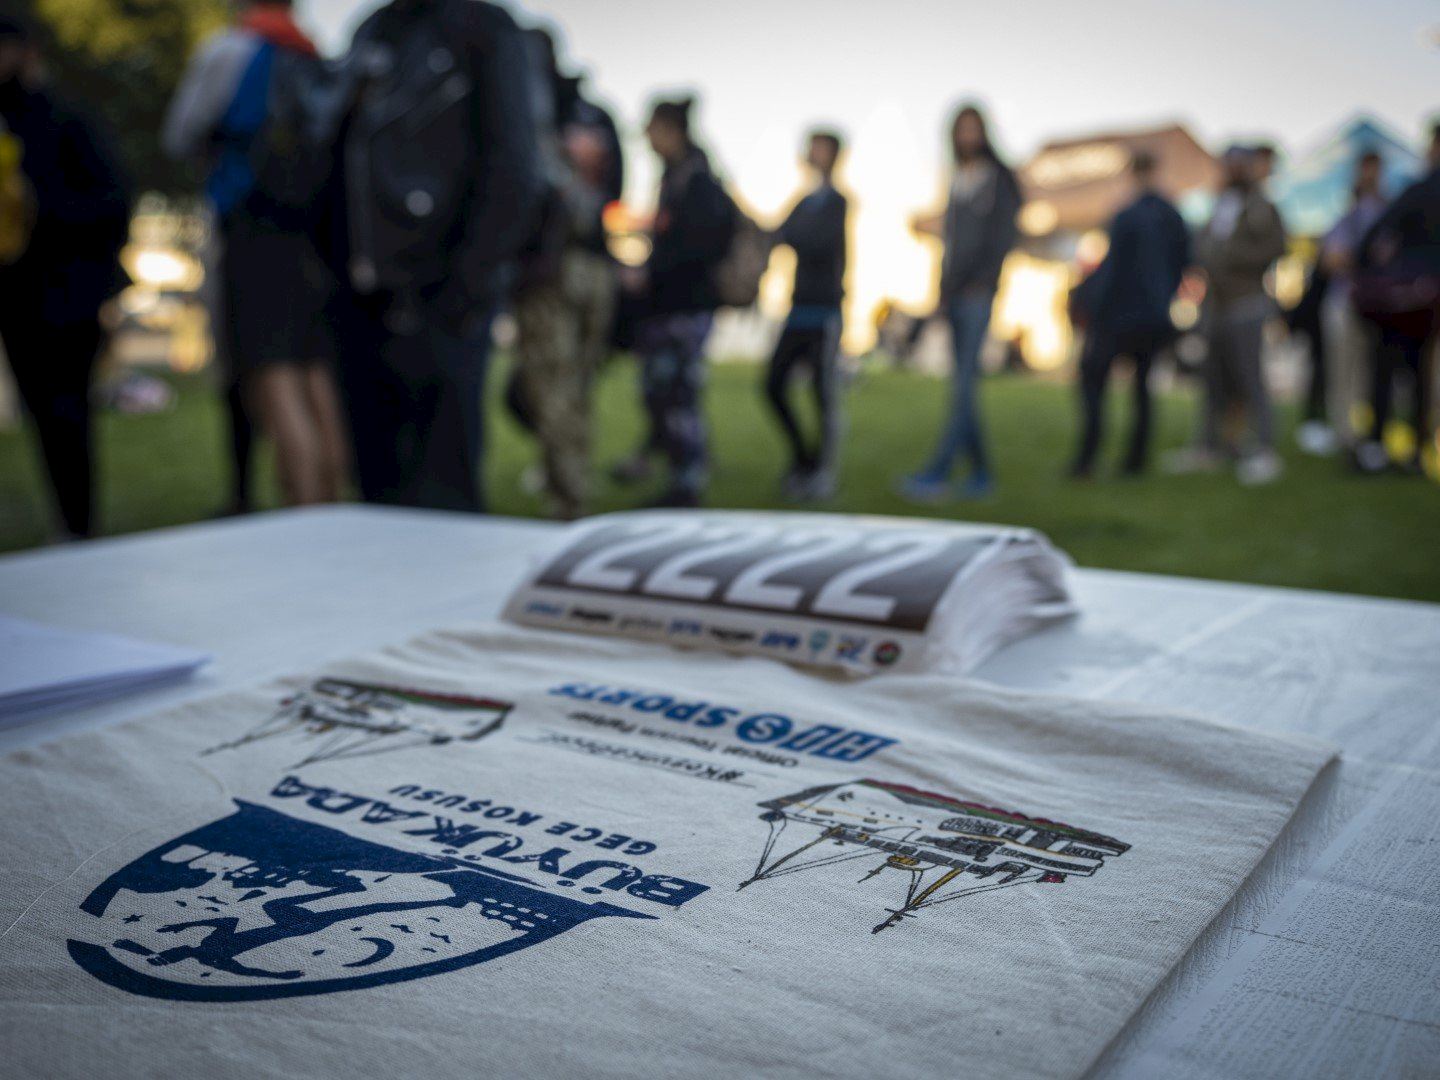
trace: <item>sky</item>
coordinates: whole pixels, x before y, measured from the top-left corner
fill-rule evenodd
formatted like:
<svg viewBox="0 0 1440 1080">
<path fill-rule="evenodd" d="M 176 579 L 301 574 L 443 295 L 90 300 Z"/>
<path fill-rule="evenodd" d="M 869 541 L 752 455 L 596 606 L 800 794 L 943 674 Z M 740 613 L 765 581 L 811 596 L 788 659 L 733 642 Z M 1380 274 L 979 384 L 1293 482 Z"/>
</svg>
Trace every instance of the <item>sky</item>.
<svg viewBox="0 0 1440 1080">
<path fill-rule="evenodd" d="M 988 108 L 997 142 L 1012 161 L 1021 161 L 1049 139 L 1182 121 L 1204 142 L 1217 147 L 1232 138 L 1269 138 L 1291 153 L 1301 153 L 1359 110 L 1374 114 L 1411 140 L 1440 108 L 1440 4 L 1433 0 L 1211 0 L 1176 3 L 1169 0 L 706 0 L 533 0 L 506 4 L 523 24 L 543 23 L 559 30 L 566 66 L 589 72 L 591 88 L 629 134 L 627 201 L 642 209 L 653 202 L 654 168 L 638 134 L 647 102 L 659 91 L 698 90 L 700 134 L 721 172 L 761 216 L 781 212 L 802 180 L 796 162 L 801 133 L 816 122 L 839 127 L 851 141 L 845 180 L 855 199 L 855 256 L 850 288 L 867 304 L 882 294 L 918 304 L 930 287 L 934 254 L 905 230 L 909 214 L 938 202 L 943 183 L 943 128 L 957 100 L 979 98 Z M 300 0 L 300 16 L 330 50 L 342 48 L 352 28 L 379 0 Z"/>
</svg>

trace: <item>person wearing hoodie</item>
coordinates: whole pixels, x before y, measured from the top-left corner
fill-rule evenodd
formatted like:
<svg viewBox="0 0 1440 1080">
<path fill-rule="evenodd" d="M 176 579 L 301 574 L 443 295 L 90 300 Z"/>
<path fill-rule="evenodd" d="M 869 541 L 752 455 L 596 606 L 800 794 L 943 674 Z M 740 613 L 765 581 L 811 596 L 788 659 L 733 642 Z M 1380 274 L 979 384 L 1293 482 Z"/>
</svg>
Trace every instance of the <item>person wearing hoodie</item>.
<svg viewBox="0 0 1440 1080">
<path fill-rule="evenodd" d="M 173 159 L 198 163 L 207 170 L 205 189 L 219 224 L 221 246 L 217 337 L 238 397 L 274 443 L 276 472 L 283 498 L 289 506 L 333 502 L 342 496 L 348 457 L 342 412 L 331 367 L 334 351 L 324 312 L 335 286 L 309 235 L 313 206 L 291 205 L 267 184 L 263 159 L 270 151 L 266 141 L 274 134 L 272 108 L 277 80 L 320 63 L 315 45 L 295 23 L 290 0 L 254 0 L 239 4 L 235 24 L 202 44 L 183 77 L 165 120 L 162 143 Z M 245 419 L 232 411 L 232 426 L 241 427 Z M 235 467 L 244 468 L 238 442 Z"/>
<path fill-rule="evenodd" d="M 0 336 L 23 404 L 33 423 L 60 519 L 57 539 L 85 538 L 94 534 L 94 458 L 90 382 L 103 342 L 101 305 L 118 291 L 123 278 L 117 257 L 128 235 L 129 190 L 107 142 L 94 122 L 44 85 L 40 49 L 28 25 L 0 15 L 0 130 L 22 177 L 26 238 L 10 235 L 10 261 L 0 265 Z"/>
<path fill-rule="evenodd" d="M 954 167 L 948 204 L 938 227 L 917 222 L 916 229 L 937 234 L 944 244 L 940 286 L 941 307 L 950 322 L 954 360 L 950 409 L 942 434 L 927 466 L 901 483 L 901 495 L 915 502 L 935 502 L 951 495 L 951 475 L 959 459 L 968 459 L 971 471 L 959 494 L 965 498 L 979 498 L 991 493 L 993 480 L 977 405 L 981 352 L 987 333 L 1002 266 L 1018 235 L 1016 219 L 1022 200 L 1018 182 L 993 147 L 984 115 L 975 105 L 964 105 L 956 114 L 949 130 Z"/>
<path fill-rule="evenodd" d="M 731 245 L 735 224 L 735 209 L 691 133 L 692 98 L 656 102 L 645 132 L 663 168 L 651 236 L 651 253 L 644 266 L 622 268 L 621 285 L 641 300 L 642 313 L 636 325 L 636 348 L 642 363 L 643 392 L 651 438 L 637 460 L 621 465 L 616 474 L 637 480 L 648 473 L 647 453 L 654 448 L 666 457 L 670 475 L 656 505 L 688 507 L 700 504 L 708 476 L 707 437 L 703 413 L 704 349 L 720 301 L 714 273 Z"/>
</svg>

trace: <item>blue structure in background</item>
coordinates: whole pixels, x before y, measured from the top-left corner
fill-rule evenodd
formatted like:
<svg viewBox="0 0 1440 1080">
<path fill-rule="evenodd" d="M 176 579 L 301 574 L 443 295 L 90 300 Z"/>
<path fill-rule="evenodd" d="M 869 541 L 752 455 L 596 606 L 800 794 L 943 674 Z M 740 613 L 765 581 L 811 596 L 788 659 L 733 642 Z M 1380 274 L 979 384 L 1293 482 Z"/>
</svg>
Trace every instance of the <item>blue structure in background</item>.
<svg viewBox="0 0 1440 1080">
<path fill-rule="evenodd" d="M 1344 124 L 1333 136 L 1311 151 L 1295 157 L 1279 172 L 1272 183 L 1273 197 L 1291 235 L 1316 237 L 1325 234 L 1350 205 L 1352 183 L 1356 164 L 1361 155 L 1372 150 L 1380 154 L 1384 165 L 1384 194 L 1390 199 L 1421 172 L 1421 158 L 1414 149 L 1379 120 L 1362 114 Z"/>
</svg>

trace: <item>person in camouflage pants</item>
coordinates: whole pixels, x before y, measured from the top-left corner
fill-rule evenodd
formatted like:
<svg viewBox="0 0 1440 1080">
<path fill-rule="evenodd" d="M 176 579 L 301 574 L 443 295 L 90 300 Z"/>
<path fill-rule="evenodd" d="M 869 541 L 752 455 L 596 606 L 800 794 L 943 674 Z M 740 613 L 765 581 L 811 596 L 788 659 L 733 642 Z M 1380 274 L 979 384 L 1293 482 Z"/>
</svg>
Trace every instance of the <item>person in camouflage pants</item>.
<svg viewBox="0 0 1440 1080">
<path fill-rule="evenodd" d="M 520 291 L 513 306 L 517 329 L 515 384 L 512 388 L 515 410 L 533 430 L 540 445 L 550 510 L 558 519 L 572 520 L 585 514 L 590 486 L 590 386 L 607 347 L 615 302 L 614 268 L 606 257 L 577 246 L 564 251 L 557 276 Z"/>
</svg>

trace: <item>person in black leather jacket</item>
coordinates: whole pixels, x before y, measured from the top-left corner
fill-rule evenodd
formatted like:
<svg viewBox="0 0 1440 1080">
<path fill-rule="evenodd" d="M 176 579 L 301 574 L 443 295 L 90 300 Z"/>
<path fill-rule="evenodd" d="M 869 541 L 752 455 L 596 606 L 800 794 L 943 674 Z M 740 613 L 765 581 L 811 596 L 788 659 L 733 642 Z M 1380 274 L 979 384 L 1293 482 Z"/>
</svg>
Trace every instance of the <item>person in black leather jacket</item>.
<svg viewBox="0 0 1440 1080">
<path fill-rule="evenodd" d="M 481 511 L 482 400 L 492 317 L 511 287 L 517 253 L 530 234 L 543 196 L 528 56 L 520 30 L 505 10 L 480 0 L 392 0 L 357 29 L 326 124 L 336 157 L 328 248 L 345 282 L 340 313 L 340 378 L 350 417 L 359 485 L 366 501 L 442 509 Z"/>
</svg>

